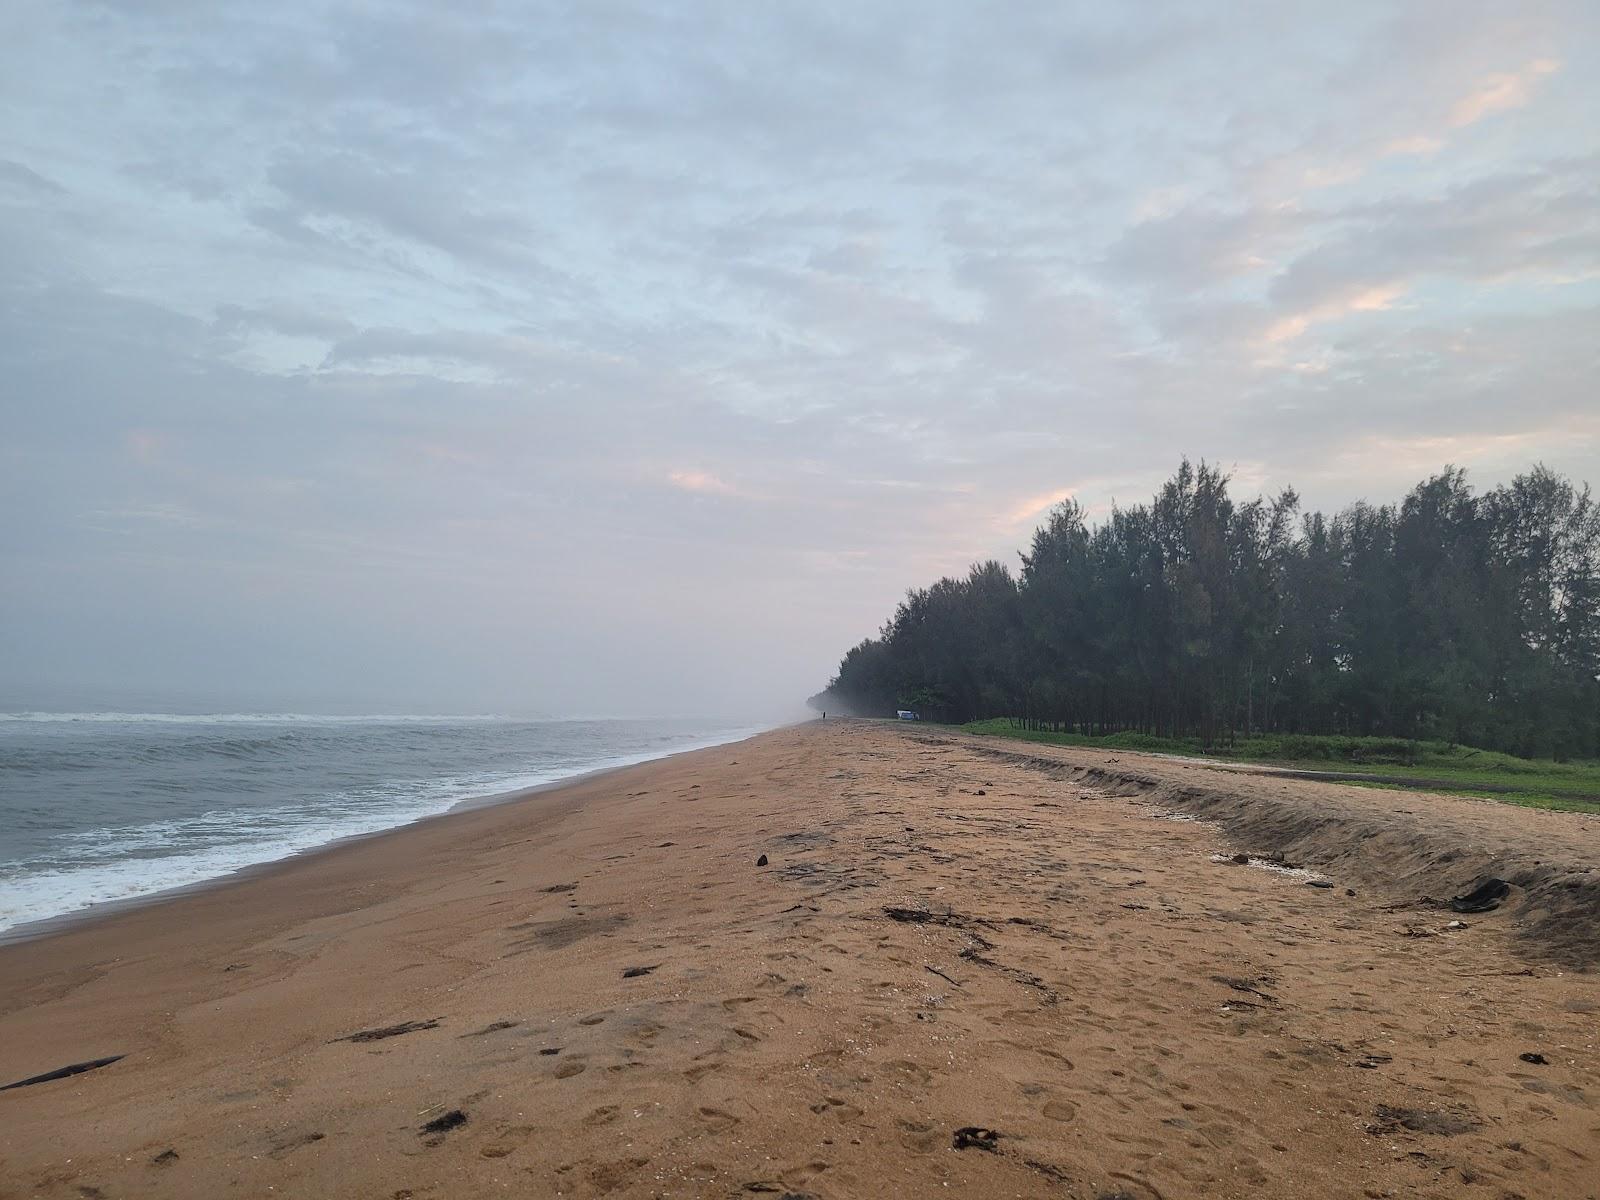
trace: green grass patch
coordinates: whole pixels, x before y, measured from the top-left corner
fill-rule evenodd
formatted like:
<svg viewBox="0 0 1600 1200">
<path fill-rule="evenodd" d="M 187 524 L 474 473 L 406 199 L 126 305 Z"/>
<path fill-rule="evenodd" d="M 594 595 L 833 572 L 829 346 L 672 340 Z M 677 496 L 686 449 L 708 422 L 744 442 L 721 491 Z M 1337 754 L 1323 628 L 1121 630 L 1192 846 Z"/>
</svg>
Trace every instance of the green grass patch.
<svg viewBox="0 0 1600 1200">
<path fill-rule="evenodd" d="M 1132 732 L 1098 737 L 1027 730 L 1004 718 L 962 725 L 966 732 L 1058 745 L 1191 756 L 1358 776 L 1344 782 L 1477 796 L 1539 808 L 1600 813 L 1600 761 L 1566 762 L 1522 759 L 1508 754 L 1441 742 L 1334 735 L 1249 735 L 1227 746 L 1204 747 L 1199 738 L 1164 738 Z"/>
</svg>

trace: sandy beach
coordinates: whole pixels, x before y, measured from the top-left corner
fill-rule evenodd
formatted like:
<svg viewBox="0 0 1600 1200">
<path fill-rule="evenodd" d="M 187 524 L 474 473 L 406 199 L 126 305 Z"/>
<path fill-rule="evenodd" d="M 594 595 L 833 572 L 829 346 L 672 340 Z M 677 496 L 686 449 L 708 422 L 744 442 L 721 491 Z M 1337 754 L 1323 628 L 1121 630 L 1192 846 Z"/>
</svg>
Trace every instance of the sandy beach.
<svg viewBox="0 0 1600 1200">
<path fill-rule="evenodd" d="M 313 854 L 236 881 L 0 948 L 0 1085 L 116 1055 L 109 1065 L 0 1092 L 0 1197 L 346 1196 L 393 1200 L 478 1196 L 761 1197 L 1484 1197 L 1589 1197 L 1600 1194 L 1600 819 L 1482 802 L 1246 774 L 1129 754 L 1046 748 L 877 723 L 826 721 L 638 766 Z M 1487 873 L 1512 884 L 1499 908 L 1460 914 L 1446 903 Z"/>
</svg>

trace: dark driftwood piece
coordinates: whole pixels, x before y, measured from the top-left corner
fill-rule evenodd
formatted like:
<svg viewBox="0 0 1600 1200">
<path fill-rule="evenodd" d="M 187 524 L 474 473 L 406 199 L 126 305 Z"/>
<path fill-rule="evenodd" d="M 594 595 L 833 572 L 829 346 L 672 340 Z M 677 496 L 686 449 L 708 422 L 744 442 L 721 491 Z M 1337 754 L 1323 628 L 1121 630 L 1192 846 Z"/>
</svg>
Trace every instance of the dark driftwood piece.
<svg viewBox="0 0 1600 1200">
<path fill-rule="evenodd" d="M 407 1022 L 381 1028 L 363 1030 L 331 1040 L 330 1044 L 336 1042 L 365 1043 L 402 1035 L 417 1031 L 437 1028 L 440 1022 L 438 1018 Z"/>
<path fill-rule="evenodd" d="M 0 1090 L 9 1090 L 43 1083 L 65 1078 L 112 1064 L 122 1059 L 125 1055 L 115 1055 L 98 1059 L 68 1065 L 54 1070 L 5 1085 Z"/>
</svg>

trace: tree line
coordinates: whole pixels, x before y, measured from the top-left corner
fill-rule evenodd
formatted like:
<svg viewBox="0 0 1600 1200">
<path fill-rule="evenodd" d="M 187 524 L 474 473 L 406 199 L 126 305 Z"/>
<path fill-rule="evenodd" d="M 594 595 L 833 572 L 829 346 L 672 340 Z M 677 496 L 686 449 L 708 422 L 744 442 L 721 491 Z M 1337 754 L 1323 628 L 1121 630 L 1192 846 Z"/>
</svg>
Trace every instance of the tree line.
<svg viewBox="0 0 1600 1200">
<path fill-rule="evenodd" d="M 1241 733 L 1349 734 L 1439 739 L 1531 756 L 1600 756 L 1600 515 L 1588 491 L 1540 465 L 1483 495 L 1473 493 L 1463 470 L 1449 468 L 1417 485 L 1398 505 L 1353 504 L 1331 517 L 1302 510 L 1294 490 L 1241 503 L 1230 498 L 1227 473 L 1185 461 L 1148 504 L 1116 509 L 1094 526 L 1074 499 L 1056 506 L 1035 533 L 1016 574 L 994 559 L 909 593 L 879 633 L 849 650 L 816 706 L 875 716 L 908 707 L 931 719 L 955 722 L 1009 716 L 1038 727 L 1089 734 L 1131 731 L 1223 742 Z"/>
</svg>

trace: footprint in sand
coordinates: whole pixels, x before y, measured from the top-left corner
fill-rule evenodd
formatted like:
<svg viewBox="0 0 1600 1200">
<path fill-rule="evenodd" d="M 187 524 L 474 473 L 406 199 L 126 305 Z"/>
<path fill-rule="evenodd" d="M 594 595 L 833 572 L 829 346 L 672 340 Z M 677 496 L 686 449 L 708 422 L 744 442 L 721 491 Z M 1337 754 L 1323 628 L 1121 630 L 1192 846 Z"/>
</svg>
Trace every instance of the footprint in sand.
<svg viewBox="0 0 1600 1200">
<path fill-rule="evenodd" d="M 739 1118 L 723 1110 L 711 1107 L 703 1106 L 696 1110 L 697 1117 L 705 1126 L 713 1132 L 724 1132 L 739 1123 Z"/>
<path fill-rule="evenodd" d="M 938 1132 L 929 1124 L 902 1120 L 897 1123 L 901 1129 L 898 1138 L 900 1146 L 913 1153 L 920 1154 L 932 1153 L 941 1141 Z"/>
<path fill-rule="evenodd" d="M 1075 1065 L 1069 1058 L 1055 1051 L 1041 1047 L 1027 1047 L 1018 1045 L 1018 1049 L 1029 1049 L 1034 1053 L 1049 1060 L 1061 1070 L 1070 1071 L 1075 1070 Z"/>
<path fill-rule="evenodd" d="M 597 1127 L 614 1122 L 617 1118 L 620 1110 L 618 1105 L 604 1105 L 594 1109 L 583 1118 L 583 1124 L 588 1127 Z"/>
<path fill-rule="evenodd" d="M 1052 1120 L 1063 1122 L 1069 1122 L 1075 1119 L 1077 1115 L 1077 1107 L 1071 1102 L 1057 1099 L 1046 1102 L 1041 1111 L 1044 1116 Z"/>
<path fill-rule="evenodd" d="M 648 1159 L 641 1157 L 631 1157 L 610 1162 L 592 1162 L 584 1164 L 583 1168 L 585 1177 L 596 1193 L 602 1195 L 619 1189 L 627 1182 L 630 1176 L 648 1164 Z"/>
<path fill-rule="evenodd" d="M 640 1020 L 631 1027 L 626 1035 L 630 1040 L 646 1044 L 653 1042 L 657 1036 L 665 1030 L 666 1026 L 659 1023 L 647 1020 Z"/>
<path fill-rule="evenodd" d="M 827 1113 L 844 1123 L 850 1124 L 858 1121 L 865 1115 L 864 1110 L 835 1097 L 830 1096 L 810 1105 L 810 1111 L 820 1115 Z"/>
<path fill-rule="evenodd" d="M 1125 1196 L 1130 1200 L 1164 1200 L 1162 1194 L 1154 1185 L 1139 1177 L 1121 1172 L 1110 1172 L 1110 1178 L 1125 1186 L 1112 1194 Z"/>
<path fill-rule="evenodd" d="M 605 1019 L 606 1014 L 602 1013 L 598 1013 L 589 1015 L 579 1019 L 577 1023 L 582 1026 L 594 1026 L 602 1023 Z"/>
<path fill-rule="evenodd" d="M 560 1063 L 553 1072 L 556 1079 L 564 1079 L 576 1076 L 586 1070 L 586 1063 L 578 1059 L 567 1059 Z"/>
<path fill-rule="evenodd" d="M 280 1158 L 298 1149 L 324 1139 L 325 1134 L 318 1132 L 305 1132 L 280 1135 L 274 1139 L 268 1150 L 269 1157 Z"/>
<path fill-rule="evenodd" d="M 794 1197 L 798 1200 L 817 1200 L 811 1193 L 800 1190 L 807 1184 L 830 1169 L 830 1163 L 815 1160 L 796 1166 L 780 1168 L 777 1180 L 756 1181 L 746 1184 L 744 1190 L 751 1193 L 776 1192 Z"/>
<path fill-rule="evenodd" d="M 911 1081 L 924 1086 L 929 1083 L 932 1077 L 929 1071 L 917 1064 L 909 1060 L 891 1060 L 883 1065 L 892 1072 L 902 1081 Z"/>
</svg>

